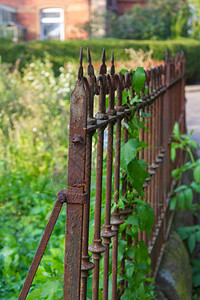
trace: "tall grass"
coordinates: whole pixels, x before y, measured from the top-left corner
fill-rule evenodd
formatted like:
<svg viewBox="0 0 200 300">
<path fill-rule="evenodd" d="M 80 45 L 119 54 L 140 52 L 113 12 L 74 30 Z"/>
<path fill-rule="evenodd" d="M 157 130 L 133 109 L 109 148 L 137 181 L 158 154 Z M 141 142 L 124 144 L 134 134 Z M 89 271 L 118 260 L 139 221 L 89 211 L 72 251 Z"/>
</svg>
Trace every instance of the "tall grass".
<svg viewBox="0 0 200 300">
<path fill-rule="evenodd" d="M 66 187 L 67 180 L 66 176 L 67 168 L 69 104 L 70 93 L 74 85 L 76 66 L 68 63 L 64 68 L 60 68 L 60 75 L 55 77 L 49 58 L 45 58 L 43 62 L 37 59 L 23 69 L 23 77 L 18 70 L 18 64 L 13 67 L 0 63 L 0 220 L 1 224 L 0 239 L 0 299 L 17 299 L 20 288 L 23 282 L 46 223 L 53 206 L 53 202 L 59 189 Z M 41 284 L 48 281 L 49 277 L 55 277 L 63 272 L 63 264 L 62 260 L 64 245 L 64 211 L 60 217 L 49 245 L 43 263 L 38 272 L 37 277 Z M 48 272 L 43 274 L 46 267 Z M 34 295 L 32 299 L 38 299 Z"/>
</svg>

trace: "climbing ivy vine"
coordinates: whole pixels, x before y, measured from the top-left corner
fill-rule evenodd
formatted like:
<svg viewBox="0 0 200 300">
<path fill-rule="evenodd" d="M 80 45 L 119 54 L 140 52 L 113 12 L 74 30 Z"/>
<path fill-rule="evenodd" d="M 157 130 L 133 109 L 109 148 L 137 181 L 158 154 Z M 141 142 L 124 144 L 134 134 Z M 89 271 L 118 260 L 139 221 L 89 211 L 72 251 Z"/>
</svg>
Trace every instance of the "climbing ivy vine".
<svg viewBox="0 0 200 300">
<path fill-rule="evenodd" d="M 121 162 L 122 174 L 126 174 L 127 185 L 129 188 L 126 197 L 121 196 L 118 205 L 119 209 L 129 208 L 133 208 L 133 213 L 125 220 L 124 224 L 120 226 L 119 239 L 119 266 L 121 259 L 125 259 L 125 273 L 118 275 L 127 282 L 127 285 L 121 299 L 138 300 L 136 299 L 146 300 L 154 298 L 154 282 L 151 276 L 151 260 L 149 256 L 148 249 L 144 241 L 139 239 L 139 231 L 146 232 L 147 236 L 149 237 L 154 221 L 154 214 L 153 210 L 149 204 L 145 202 L 145 195 L 143 191 L 143 185 L 149 176 L 147 170 L 147 163 L 143 159 L 139 159 L 138 153 L 147 147 L 146 143 L 140 140 L 141 129 L 148 131 L 146 127 L 146 123 L 150 117 L 150 115 L 143 112 L 136 113 L 133 108 L 137 103 L 142 102 L 140 95 L 142 91 L 148 92 L 148 89 L 144 87 L 146 78 L 145 73 L 143 68 L 139 67 L 134 73 L 132 70 L 132 87 L 136 94 L 133 98 L 130 90 L 123 92 L 123 105 L 127 104 L 127 97 L 129 97 L 130 106 L 128 105 L 131 110 L 131 114 L 128 123 L 122 123 L 128 130 L 129 139 L 126 143 L 122 143 L 121 148 Z M 126 238 L 123 240 L 123 233 L 126 229 Z M 128 71 L 124 69 L 120 71 L 124 74 Z M 128 242 L 130 239 L 134 241 L 134 245 Z"/>
</svg>

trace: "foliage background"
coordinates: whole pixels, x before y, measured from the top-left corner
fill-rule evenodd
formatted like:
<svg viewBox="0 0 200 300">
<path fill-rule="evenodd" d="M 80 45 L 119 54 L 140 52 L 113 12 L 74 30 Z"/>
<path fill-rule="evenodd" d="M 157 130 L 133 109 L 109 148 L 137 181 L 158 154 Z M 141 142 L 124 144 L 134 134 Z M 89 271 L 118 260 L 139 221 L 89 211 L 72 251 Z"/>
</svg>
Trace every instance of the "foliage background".
<svg viewBox="0 0 200 300">
<path fill-rule="evenodd" d="M 37 59 L 23 69 L 23 77 L 18 69 L 18 64 L 13 67 L 12 72 L 7 64 L 0 63 L 0 188 L 0 220 L 1 224 L 0 239 L 0 299 L 16 299 L 32 259 L 53 206 L 58 191 L 66 186 L 67 155 L 69 107 L 69 96 L 74 84 L 75 78 L 74 65 L 68 63 L 65 68 L 61 68 L 59 77 L 55 77 L 50 60 L 46 57 L 43 62 Z M 64 244 L 64 209 L 57 224 L 41 268 L 38 273 L 41 282 L 46 282 L 45 288 L 49 291 L 48 297 L 54 297 L 55 287 L 59 288 L 61 274 Z M 57 280 L 48 282 L 51 276 Z M 51 253 L 51 263 L 48 261 Z M 45 273 L 40 271 L 46 268 Z M 37 299 L 36 295 L 31 299 Z"/>
<path fill-rule="evenodd" d="M 102 50 L 104 47 L 106 50 L 107 61 L 110 60 L 112 49 L 114 52 L 116 61 L 120 59 L 121 62 L 130 60 L 130 55 L 123 50 L 131 48 L 135 50 L 141 49 L 146 52 L 147 51 L 153 50 L 152 58 L 159 60 L 164 60 L 166 50 L 175 53 L 184 51 L 186 58 L 186 69 L 187 81 L 191 83 L 200 78 L 200 42 L 196 40 L 185 38 L 175 40 L 158 41 L 146 40 L 142 41 L 134 40 L 106 39 L 76 40 L 72 40 L 63 42 L 57 41 L 38 41 L 15 44 L 5 39 L 0 39 L 0 53 L 3 62 L 11 63 L 13 66 L 18 59 L 19 61 L 19 69 L 22 70 L 27 63 L 31 63 L 34 58 L 40 59 L 44 59 L 47 54 L 53 65 L 53 69 L 57 77 L 60 73 L 60 67 L 62 67 L 69 62 L 76 63 L 79 56 L 80 46 L 85 48 L 89 45 L 92 55 L 92 60 L 97 62 L 101 56 Z"/>
<path fill-rule="evenodd" d="M 82 29 L 87 31 L 91 37 L 97 37 L 102 36 L 102 29 L 100 34 L 99 28 L 101 28 L 103 23 L 105 26 L 105 30 L 103 36 L 108 37 L 124 39 L 134 39 L 143 40 L 147 39 L 154 40 L 160 40 L 173 39 L 179 37 L 188 37 L 200 40 L 200 5 L 198 0 L 164 0 L 166 1 L 158 0 L 149 0 L 145 5 L 141 4 L 135 4 L 131 9 L 127 9 L 123 15 L 118 15 L 112 12 L 111 10 L 104 13 L 94 11 L 90 20 Z"/>
</svg>

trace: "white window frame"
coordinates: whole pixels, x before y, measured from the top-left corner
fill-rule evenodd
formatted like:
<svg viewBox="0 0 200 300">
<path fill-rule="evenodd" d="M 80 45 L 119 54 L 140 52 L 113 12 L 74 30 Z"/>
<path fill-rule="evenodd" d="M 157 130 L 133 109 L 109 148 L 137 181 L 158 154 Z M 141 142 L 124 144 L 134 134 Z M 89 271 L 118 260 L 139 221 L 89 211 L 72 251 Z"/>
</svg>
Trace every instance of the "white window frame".
<svg viewBox="0 0 200 300">
<path fill-rule="evenodd" d="M 64 9 L 60 8 L 44 8 L 46 9 L 41 9 L 40 14 L 40 40 L 44 40 L 45 38 L 44 34 L 43 33 L 43 24 L 60 24 L 60 40 L 63 41 L 64 39 Z M 47 17 L 43 18 L 42 15 L 44 13 L 58 13 L 56 12 L 60 13 L 60 17 Z"/>
</svg>

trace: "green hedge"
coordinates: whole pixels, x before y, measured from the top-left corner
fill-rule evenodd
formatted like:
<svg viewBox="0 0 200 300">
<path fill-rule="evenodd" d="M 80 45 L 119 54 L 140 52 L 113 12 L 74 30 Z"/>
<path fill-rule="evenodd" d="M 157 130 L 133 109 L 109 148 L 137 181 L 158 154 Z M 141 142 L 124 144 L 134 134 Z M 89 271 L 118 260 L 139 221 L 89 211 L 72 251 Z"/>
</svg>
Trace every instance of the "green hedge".
<svg viewBox="0 0 200 300">
<path fill-rule="evenodd" d="M 63 42 L 57 41 L 38 41 L 14 44 L 6 40 L 0 39 L 0 53 L 3 62 L 14 63 L 17 59 L 21 59 L 20 67 L 23 67 L 27 63 L 31 61 L 33 57 L 43 58 L 47 52 L 54 65 L 54 69 L 57 74 L 60 66 L 63 66 L 65 62 L 71 61 L 76 62 L 78 61 L 80 47 L 83 46 L 85 50 L 89 45 L 92 55 L 93 62 L 99 60 L 102 52 L 102 48 L 106 48 L 106 52 L 107 58 L 109 58 L 113 49 L 114 51 L 116 60 L 122 59 L 127 60 L 129 55 L 125 53 L 124 48 L 130 48 L 148 50 L 153 49 L 153 57 L 159 59 L 164 59 L 166 49 L 175 53 L 182 50 L 185 52 L 187 64 L 187 78 L 188 82 L 194 82 L 200 78 L 200 42 L 190 39 L 171 40 L 163 41 L 146 41 L 126 40 L 110 39 L 88 40 L 71 40 Z M 85 53 L 86 58 L 86 50 Z"/>
</svg>

